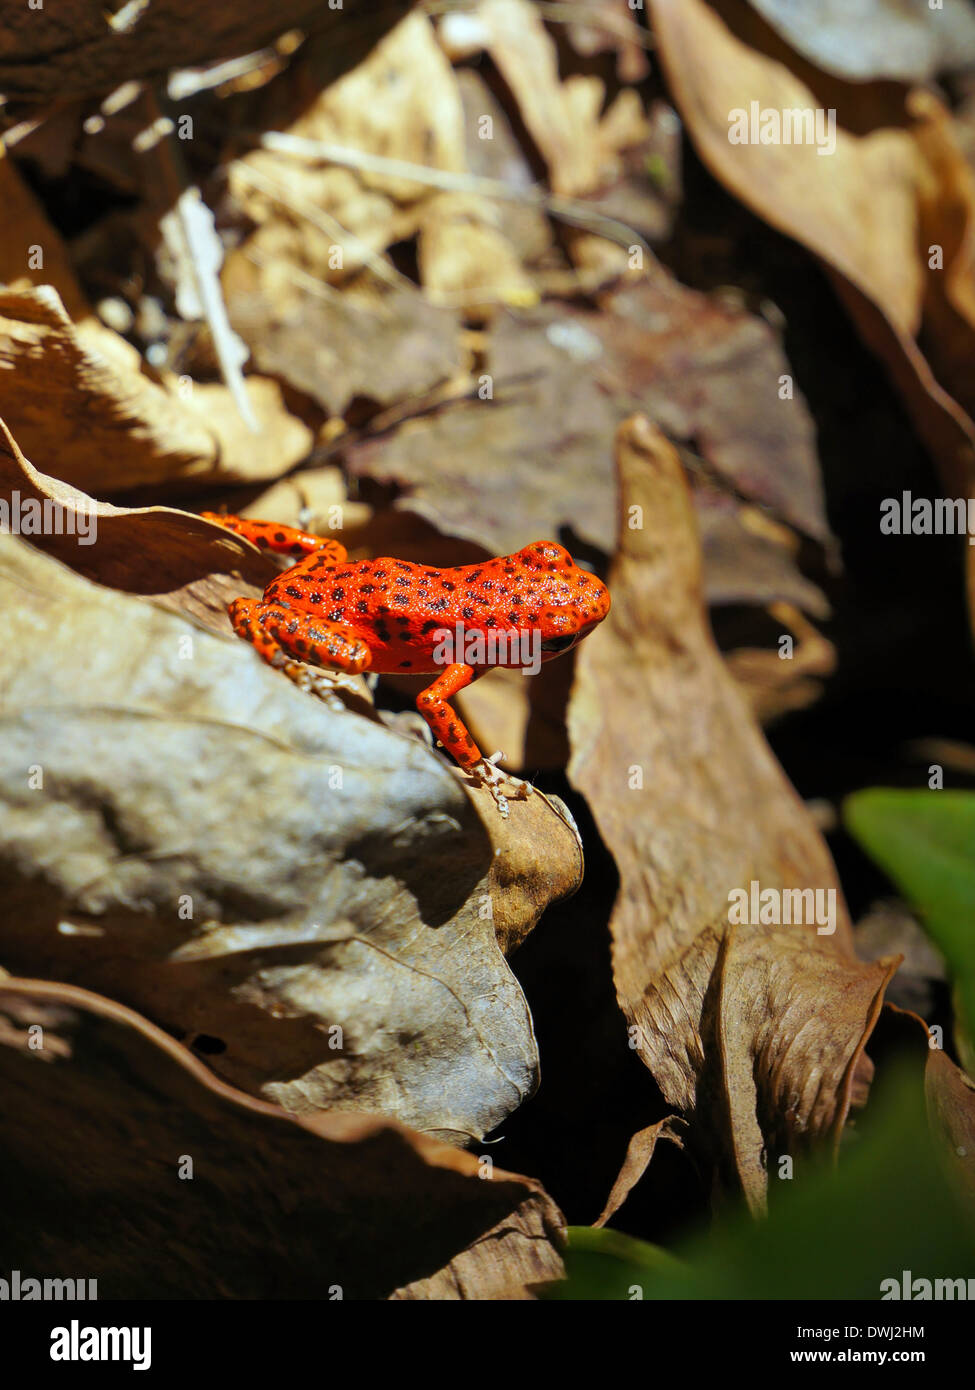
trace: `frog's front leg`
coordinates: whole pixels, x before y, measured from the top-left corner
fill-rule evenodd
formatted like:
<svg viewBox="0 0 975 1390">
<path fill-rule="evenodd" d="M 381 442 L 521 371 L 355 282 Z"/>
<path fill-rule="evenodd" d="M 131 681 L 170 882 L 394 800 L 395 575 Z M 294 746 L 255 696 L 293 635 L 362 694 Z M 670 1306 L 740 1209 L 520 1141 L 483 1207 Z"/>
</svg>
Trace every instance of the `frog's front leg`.
<svg viewBox="0 0 975 1390">
<path fill-rule="evenodd" d="M 495 764 L 504 755 L 496 752 L 490 760 L 484 757 L 466 727 L 449 702 L 452 697 L 482 675 L 484 671 L 462 663 L 456 663 L 447 666 L 438 678 L 417 697 L 417 708 L 437 739 L 465 771 L 471 775 L 476 785 L 487 786 L 503 817 L 508 816 L 508 801 L 501 788 L 507 783 L 514 788 L 514 799 L 523 800 L 528 796 L 528 785 L 519 779 L 506 777 Z"/>
<path fill-rule="evenodd" d="M 297 556 L 319 553 L 328 564 L 339 564 L 347 561 L 347 551 L 338 541 L 319 537 L 292 527 L 230 515 L 222 515 L 210 512 L 201 512 L 200 516 L 204 519 L 218 524 L 265 550 Z"/>
<path fill-rule="evenodd" d="M 347 625 L 331 622 L 317 616 L 293 612 L 273 602 L 249 598 L 237 598 L 229 606 L 230 619 L 237 634 L 249 641 L 268 664 L 280 670 L 303 690 L 310 690 L 324 698 L 331 691 L 303 662 L 356 675 L 367 668 L 370 661 L 370 650 Z"/>
</svg>

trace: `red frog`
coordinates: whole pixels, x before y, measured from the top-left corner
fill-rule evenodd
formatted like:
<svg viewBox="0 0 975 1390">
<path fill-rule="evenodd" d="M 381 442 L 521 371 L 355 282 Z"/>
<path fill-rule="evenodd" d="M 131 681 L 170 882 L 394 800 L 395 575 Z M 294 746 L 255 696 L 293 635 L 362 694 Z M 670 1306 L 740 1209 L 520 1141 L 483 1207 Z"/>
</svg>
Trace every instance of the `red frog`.
<svg viewBox="0 0 975 1390">
<path fill-rule="evenodd" d="M 478 784 L 488 785 L 503 816 L 509 808 L 500 788 L 504 778 L 495 764 L 503 755 L 485 758 L 448 701 L 494 665 L 537 671 L 539 664 L 569 650 L 594 630 L 610 609 L 610 593 L 598 578 L 577 566 L 562 545 L 540 540 L 511 555 L 455 568 L 435 568 L 386 557 L 350 562 L 340 543 L 279 524 L 205 512 L 201 515 L 266 550 L 303 558 L 268 584 L 262 599 L 239 597 L 228 606 L 236 634 L 251 642 L 266 662 L 280 669 L 305 690 L 315 685 L 307 664 L 357 674 L 364 671 L 437 675 L 417 698 L 417 708 L 441 744 Z M 527 795 L 527 785 L 511 777 L 519 799 Z"/>
</svg>

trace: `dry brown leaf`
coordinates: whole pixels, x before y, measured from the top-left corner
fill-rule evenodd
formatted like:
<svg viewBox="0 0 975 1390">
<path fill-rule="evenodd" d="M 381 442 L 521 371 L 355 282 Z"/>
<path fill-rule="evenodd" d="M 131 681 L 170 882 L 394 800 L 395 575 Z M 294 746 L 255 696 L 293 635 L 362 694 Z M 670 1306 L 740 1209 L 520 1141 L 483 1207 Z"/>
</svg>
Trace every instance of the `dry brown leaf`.
<svg viewBox="0 0 975 1390">
<path fill-rule="evenodd" d="M 662 1140 L 668 1140 L 683 1148 L 683 1138 L 681 1132 L 684 1123 L 679 1117 L 669 1116 L 633 1135 L 628 1145 L 625 1159 L 602 1212 L 593 1225 L 597 1228 L 603 1227 L 616 1213 L 647 1170 L 658 1142 Z"/>
<path fill-rule="evenodd" d="M 814 424 L 776 333 L 763 319 L 725 305 L 681 285 L 658 265 L 651 265 L 646 283 L 626 288 L 606 298 L 605 311 L 583 321 L 603 344 L 608 372 L 618 392 L 645 411 L 673 438 L 691 443 L 710 469 L 740 496 L 759 503 L 775 515 L 822 543 L 830 538 Z"/>
<path fill-rule="evenodd" d="M 23 519 L 35 503 L 42 519 L 45 508 L 53 508 L 52 523 L 42 534 L 24 529 L 33 544 L 86 578 L 129 593 L 152 598 L 158 605 L 186 615 L 211 632 L 227 632 L 226 606 L 238 593 L 260 594 L 273 575 L 267 557 L 228 532 L 190 514 L 163 507 L 129 509 L 98 502 L 61 480 L 45 475 L 25 459 L 5 423 L 0 418 L 0 496 L 7 504 L 17 497 L 16 514 Z M 93 528 L 96 542 L 89 541 Z"/>
<path fill-rule="evenodd" d="M 547 304 L 525 315 L 500 314 L 492 325 L 478 394 L 490 390 L 490 398 L 467 401 L 406 423 L 393 436 L 352 446 L 347 455 L 351 470 L 404 488 L 400 504 L 451 534 L 476 541 L 493 554 L 509 553 L 537 536 L 556 535 L 563 525 L 605 551 L 611 548 L 615 523 L 615 486 L 606 442 L 623 416 L 637 405 L 649 411 L 670 433 L 693 444 L 710 470 L 738 496 L 753 499 L 822 543 L 829 539 L 814 427 L 801 393 L 780 400 L 779 383 L 790 367 L 772 330 L 760 319 L 719 307 L 705 296 L 682 288 L 656 266 L 649 283 L 607 297 L 601 311 L 584 311 L 573 305 Z M 791 589 L 774 597 L 797 597 L 798 575 Z"/>
<path fill-rule="evenodd" d="M 690 1120 L 689 1143 L 706 1157 L 725 1189 L 742 1189 L 754 1210 L 764 1205 L 768 1171 L 778 1157 L 838 1137 L 852 1099 L 862 1100 L 870 1066 L 864 1052 L 893 963 L 860 964 L 853 955 L 849 922 L 827 850 L 752 720 L 712 641 L 703 608 L 701 564 L 689 491 L 675 451 L 645 419 L 637 416 L 620 428 L 617 451 L 624 518 L 630 506 L 642 507 L 643 529 L 621 528 L 619 553 L 609 579 L 614 608 L 599 630 L 580 650 L 569 720 L 572 782 L 587 796 L 604 840 L 612 848 L 623 880 L 611 923 L 615 988 L 640 1053 L 668 1101 Z M 835 894 L 835 935 L 819 934 L 814 926 L 730 926 L 729 894 L 756 882 L 764 889 L 813 889 Z"/>
<path fill-rule="evenodd" d="M 491 1182 L 481 1181 L 478 1159 L 376 1116 L 344 1112 L 295 1118 L 218 1080 L 189 1051 L 147 1020 L 104 997 L 63 984 L 11 978 L 0 974 L 0 1082 L 0 1159 L 5 1173 L 4 1252 L 12 1267 L 84 1271 L 104 1298 L 385 1298 L 403 1284 L 415 1290 L 437 1282 L 438 1298 L 492 1298 L 538 1271 L 542 1278 L 559 1277 L 563 1219 L 551 1199 L 532 1181 L 496 1169 Z M 193 1162 L 193 1181 L 179 1181 L 177 1163 Z M 457 1275 L 443 1279 L 429 1272 L 441 1265 Z M 103 1239 L 101 1232 L 122 1230 L 125 1239 Z"/>
<path fill-rule="evenodd" d="M 13 537 L 5 537 L 0 572 L 9 643 L 1 685 L 3 794 L 8 810 L 0 819 L 0 871 L 9 913 L 0 930 L 4 958 L 20 971 L 97 985 L 185 1035 L 202 1033 L 224 1044 L 215 1067 L 238 1084 L 296 1110 L 363 1105 L 463 1140 L 492 1128 L 534 1087 L 537 1061 L 528 1007 L 498 948 L 514 949 L 553 898 L 575 891 L 583 871 L 578 833 L 558 806 L 535 794 L 502 822 L 486 788 L 473 793 L 483 824 L 464 793 L 464 779 L 420 742 L 383 728 L 362 700 L 321 703 L 297 691 L 234 637 L 225 642 L 120 592 L 90 584 Z M 33 470 L 9 441 L 0 497 L 60 498 L 66 533 L 38 539 L 65 564 L 226 631 L 223 603 L 234 592 L 260 592 L 270 572 L 268 559 L 211 523 L 163 508 L 126 511 L 95 504 Z M 28 768 L 42 768 L 41 784 L 23 795 Z M 94 539 L 78 522 L 81 508 L 98 524 Z"/>
<path fill-rule="evenodd" d="M 50 286 L 17 292 L 0 290 L 0 411 L 31 458 L 55 459 L 62 480 L 95 493 L 111 493 L 175 479 L 248 479 L 276 477 L 309 452 L 312 438 L 307 426 L 286 411 L 277 382 L 253 376 L 247 380 L 248 395 L 261 429 L 252 433 L 241 418 L 229 389 L 221 385 L 193 383 L 188 377 L 165 387 L 143 375 L 140 355 L 129 343 L 90 317 L 73 325 L 54 289 Z"/>
<path fill-rule="evenodd" d="M 460 371 L 462 359 L 455 316 L 427 302 L 423 295 L 407 286 L 377 288 L 369 295 L 293 279 L 284 264 L 254 266 L 243 252 L 230 258 L 223 279 L 231 322 L 250 347 L 258 369 L 280 377 L 321 405 L 331 415 L 342 415 L 357 397 L 388 405 L 423 394 Z"/>
<path fill-rule="evenodd" d="M 873 89 L 852 89 L 849 101 L 858 98 L 871 125 L 862 136 L 846 129 L 847 110 L 838 108 L 834 152 L 823 157 L 814 143 L 730 143 L 730 112 L 750 109 L 750 103 L 777 111 L 820 107 L 820 92 L 815 92 L 780 59 L 771 57 L 736 35 L 718 12 L 700 0 L 648 0 L 664 65 L 682 117 L 705 162 L 732 191 L 774 226 L 808 246 L 883 307 L 897 331 L 913 336 L 919 327 L 925 279 L 916 246 L 916 155 L 909 132 L 885 124 L 890 111 L 879 98 L 869 105 Z M 744 4 L 731 7 L 733 19 L 751 20 Z M 846 89 L 835 80 L 829 88 L 831 97 Z"/>
<path fill-rule="evenodd" d="M 39 24 L 37 9 L 5 5 L 3 53 L 0 57 L 0 88 L 8 98 L 46 99 L 105 94 L 126 81 L 160 75 L 175 67 L 186 67 L 252 52 L 288 29 L 328 30 L 334 43 L 340 42 L 344 13 L 314 0 L 286 0 L 270 8 L 263 0 L 245 0 L 230 7 L 216 6 L 202 10 L 194 0 L 143 0 L 138 6 L 122 5 L 107 11 L 84 0 L 63 0 L 54 10 L 45 11 Z M 370 7 L 370 21 L 378 35 L 404 11 L 406 0 L 386 0 Z"/>
<path fill-rule="evenodd" d="M 721 4 L 721 14 L 702 0 L 650 0 L 654 31 L 677 104 L 705 164 L 733 193 L 774 227 L 799 241 L 823 260 L 865 343 L 884 360 L 924 439 L 940 463 L 952 494 L 975 495 L 975 426 L 963 408 L 973 399 L 968 367 L 975 348 L 969 314 L 972 249 L 975 191 L 949 130 L 945 110 L 932 94 L 879 84 L 844 83 L 802 65 L 741 2 Z M 814 144 L 729 143 L 729 112 L 750 111 L 753 103 L 761 110 L 836 110 L 835 152 L 822 157 Z M 937 332 L 923 334 L 924 350 L 931 352 L 934 373 L 916 339 L 929 320 L 943 331 L 950 318 L 953 330 L 939 343 Z M 975 550 L 968 557 L 970 610 L 975 621 Z M 944 249 L 944 269 L 929 269 L 929 246 Z M 965 390 L 961 404 L 947 392 Z"/>
</svg>

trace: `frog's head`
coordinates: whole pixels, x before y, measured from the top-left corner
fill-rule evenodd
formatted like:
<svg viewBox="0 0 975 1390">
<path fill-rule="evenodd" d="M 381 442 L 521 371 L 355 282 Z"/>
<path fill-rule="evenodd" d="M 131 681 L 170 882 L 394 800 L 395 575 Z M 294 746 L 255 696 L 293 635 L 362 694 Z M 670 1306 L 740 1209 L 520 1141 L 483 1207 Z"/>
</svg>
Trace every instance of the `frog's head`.
<svg viewBox="0 0 975 1390">
<path fill-rule="evenodd" d="M 539 632 L 541 639 L 541 660 L 546 661 L 571 649 L 592 632 L 608 613 L 610 606 L 609 590 L 595 575 L 577 565 L 565 548 L 552 541 L 538 541 L 522 550 L 516 558 L 524 568 L 524 606 L 521 611 Z"/>
</svg>

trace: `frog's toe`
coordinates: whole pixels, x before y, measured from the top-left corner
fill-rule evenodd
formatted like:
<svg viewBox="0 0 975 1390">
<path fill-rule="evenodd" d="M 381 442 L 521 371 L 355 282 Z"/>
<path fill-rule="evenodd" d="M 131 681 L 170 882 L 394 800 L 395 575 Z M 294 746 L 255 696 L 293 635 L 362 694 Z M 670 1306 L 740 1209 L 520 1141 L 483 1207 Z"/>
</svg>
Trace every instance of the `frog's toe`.
<svg viewBox="0 0 975 1390">
<path fill-rule="evenodd" d="M 503 752 L 499 750 L 484 761 L 492 768 L 493 779 L 499 783 L 503 781 L 506 787 L 509 799 L 523 801 L 527 799 L 532 789 L 531 783 L 512 774 L 501 772 L 497 765 L 505 756 Z"/>
<path fill-rule="evenodd" d="M 526 800 L 531 790 L 531 785 L 523 780 L 502 771 L 496 764 L 505 756 L 502 752 L 496 752 L 489 758 L 483 758 L 468 770 L 476 785 L 486 787 L 494 800 L 503 818 L 507 818 L 509 811 L 509 800 Z"/>
</svg>

